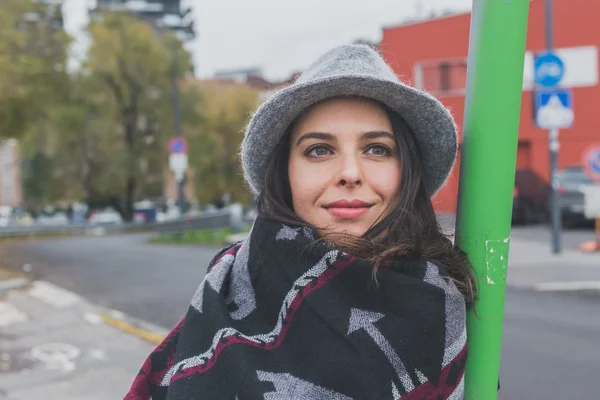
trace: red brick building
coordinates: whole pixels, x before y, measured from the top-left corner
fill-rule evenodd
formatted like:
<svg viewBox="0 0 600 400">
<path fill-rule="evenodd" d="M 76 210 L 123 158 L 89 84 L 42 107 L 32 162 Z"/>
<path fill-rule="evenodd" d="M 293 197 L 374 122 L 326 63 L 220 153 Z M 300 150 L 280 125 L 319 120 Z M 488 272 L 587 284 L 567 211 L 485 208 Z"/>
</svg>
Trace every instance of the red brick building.
<svg viewBox="0 0 600 400">
<path fill-rule="evenodd" d="M 384 28 L 380 50 L 400 78 L 432 93 L 451 109 L 461 130 L 463 121 L 470 22 L 470 14 L 468 13 L 433 20 L 393 27 Z M 554 0 L 554 48 L 565 62 L 565 76 L 561 85 L 573 88 L 575 121 L 573 127 L 560 131 L 559 168 L 580 163 L 581 154 L 588 145 L 600 142 L 600 87 L 598 83 L 598 48 L 600 44 L 600 30 L 599 26 L 600 2 L 596 0 Z M 547 180 L 549 175 L 549 162 L 547 132 L 535 126 L 533 116 L 532 76 L 533 72 L 533 54 L 545 50 L 544 0 L 531 0 L 530 5 L 519 140 L 517 164 L 521 168 L 530 168 Z M 455 212 L 458 187 L 458 165 L 447 185 L 436 195 L 434 202 L 438 211 Z"/>
</svg>

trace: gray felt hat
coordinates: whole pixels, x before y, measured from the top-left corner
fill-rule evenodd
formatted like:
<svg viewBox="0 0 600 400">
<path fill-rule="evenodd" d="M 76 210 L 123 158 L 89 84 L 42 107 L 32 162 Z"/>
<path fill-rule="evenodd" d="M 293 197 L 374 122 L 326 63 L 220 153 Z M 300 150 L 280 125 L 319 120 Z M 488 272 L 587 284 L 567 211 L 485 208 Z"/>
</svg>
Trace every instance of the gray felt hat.
<svg viewBox="0 0 600 400">
<path fill-rule="evenodd" d="M 441 187 L 447 178 L 455 161 L 457 150 L 457 135 L 455 123 L 450 113 L 438 100 L 426 93 L 402 83 L 380 55 L 370 47 L 363 45 L 342 45 L 331 50 L 322 56 L 303 73 L 294 84 L 279 91 L 260 106 L 249 122 L 241 148 L 241 159 L 245 178 L 255 193 L 260 193 L 264 185 L 264 179 L 267 167 L 277 145 L 288 129 L 291 123 L 309 107 L 328 98 L 350 96 L 358 96 L 375 100 L 388 106 L 402 117 L 411 129 L 421 153 L 427 191 L 431 195 L 435 194 Z"/>
</svg>

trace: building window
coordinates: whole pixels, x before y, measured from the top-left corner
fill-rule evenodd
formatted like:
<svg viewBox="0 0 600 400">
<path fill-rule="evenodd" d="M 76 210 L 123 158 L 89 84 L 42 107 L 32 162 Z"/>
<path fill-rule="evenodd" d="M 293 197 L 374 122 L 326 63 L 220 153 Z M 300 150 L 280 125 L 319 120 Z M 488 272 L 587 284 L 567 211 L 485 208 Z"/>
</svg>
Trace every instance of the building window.
<svg viewBox="0 0 600 400">
<path fill-rule="evenodd" d="M 442 63 L 439 65 L 440 85 L 440 90 L 443 92 L 447 92 L 452 89 L 451 88 L 451 78 L 450 71 L 451 73 L 451 68 L 450 64 L 446 63 Z"/>
<path fill-rule="evenodd" d="M 465 94 L 467 73 L 467 63 L 465 59 L 459 59 L 455 60 L 432 61 L 417 63 L 414 68 L 414 85 L 419 89 L 427 91 L 439 96 L 453 96 Z"/>
</svg>

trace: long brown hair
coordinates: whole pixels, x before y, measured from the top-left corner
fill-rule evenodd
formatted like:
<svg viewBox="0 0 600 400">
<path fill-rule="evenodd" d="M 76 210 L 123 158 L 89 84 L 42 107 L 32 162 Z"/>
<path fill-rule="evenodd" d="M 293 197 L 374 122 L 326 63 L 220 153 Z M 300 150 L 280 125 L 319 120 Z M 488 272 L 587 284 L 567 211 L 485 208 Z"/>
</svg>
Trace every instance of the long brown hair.
<svg viewBox="0 0 600 400">
<path fill-rule="evenodd" d="M 419 149 L 409 127 L 400 115 L 384 106 L 392 125 L 400 154 L 401 166 L 401 189 L 392 202 L 389 211 L 381 218 L 361 237 L 337 234 L 333 242 L 343 251 L 370 262 L 373 266 L 373 277 L 377 282 L 377 271 L 387 260 L 407 258 L 420 258 L 443 265 L 465 299 L 467 306 L 472 306 L 477 296 L 476 286 L 471 264 L 466 254 L 454 245 L 450 239 L 444 234 L 437 220 L 430 197 L 426 190 Z M 276 149 L 268 165 L 265 177 L 263 189 L 257 200 L 258 215 L 290 225 L 313 227 L 296 215 L 293 208 L 292 195 L 288 175 L 288 164 L 290 152 L 290 137 L 294 124 L 292 124 Z M 331 240 L 330 235 L 324 235 L 321 239 Z"/>
</svg>

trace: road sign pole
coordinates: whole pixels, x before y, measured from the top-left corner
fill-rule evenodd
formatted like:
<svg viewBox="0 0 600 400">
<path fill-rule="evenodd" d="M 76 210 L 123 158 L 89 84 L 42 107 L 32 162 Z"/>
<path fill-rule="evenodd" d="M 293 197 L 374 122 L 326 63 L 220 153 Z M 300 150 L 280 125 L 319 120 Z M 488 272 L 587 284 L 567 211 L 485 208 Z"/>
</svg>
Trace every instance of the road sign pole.
<svg viewBox="0 0 600 400">
<path fill-rule="evenodd" d="M 468 358 L 465 375 L 465 400 L 496 399 L 499 372 L 508 256 L 521 103 L 529 0 L 496 1 L 492 0 L 474 0 L 471 21 L 467 84 L 457 217 L 456 244 L 467 253 L 475 269 L 479 298 L 475 305 L 477 313 L 469 311 L 467 318 L 468 340 Z"/>
<path fill-rule="evenodd" d="M 178 58 L 177 43 L 174 39 L 171 44 L 172 48 L 172 75 L 173 97 L 173 114 L 175 130 L 175 137 L 182 137 L 181 117 L 180 106 L 180 99 L 178 81 Z M 185 198 L 185 192 L 184 190 L 186 177 L 184 173 L 181 179 L 177 179 L 177 204 L 180 212 L 183 214 Z"/>
<path fill-rule="evenodd" d="M 558 163 L 558 153 L 560 146 L 558 129 L 550 129 L 548 132 L 548 142 L 550 166 L 550 181 L 551 199 L 550 204 L 551 210 L 552 252 L 558 255 L 561 251 L 561 213 L 559 205 L 557 173 Z M 546 46 L 548 51 L 552 50 L 554 46 L 553 39 L 553 27 L 552 4 L 552 0 L 545 0 L 545 26 Z"/>
<path fill-rule="evenodd" d="M 559 129 L 550 129 L 548 135 L 550 165 L 551 199 L 551 214 L 552 236 L 552 252 L 558 255 L 561 251 L 561 213 L 559 205 L 559 199 L 558 194 L 559 184 L 557 176 L 558 153 L 560 144 L 559 141 Z"/>
<path fill-rule="evenodd" d="M 553 29 L 552 6 L 552 0 L 545 0 L 545 23 L 546 45 L 548 50 L 551 50 L 553 47 Z"/>
</svg>

